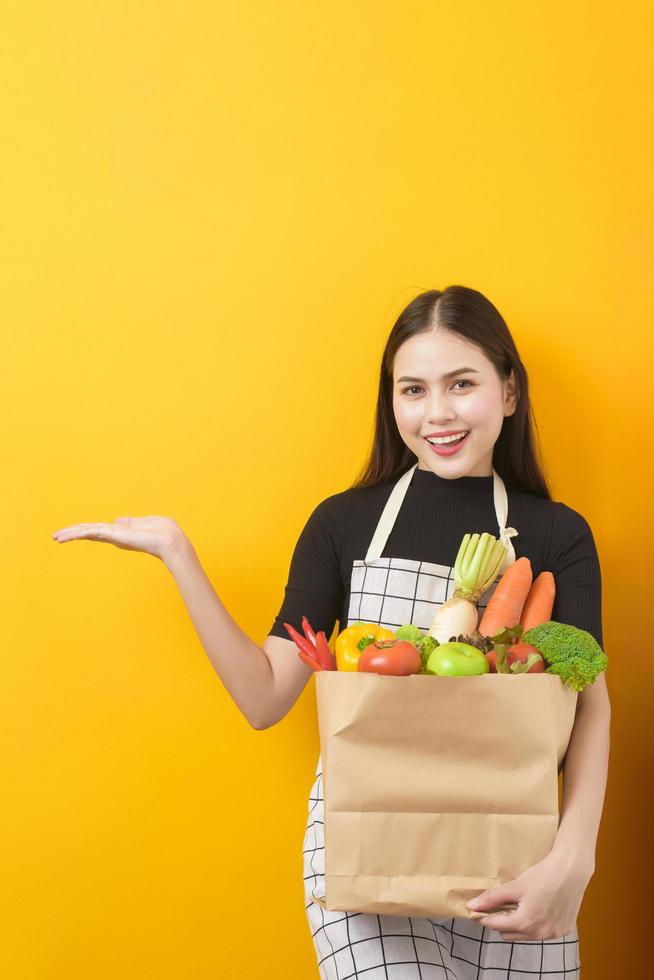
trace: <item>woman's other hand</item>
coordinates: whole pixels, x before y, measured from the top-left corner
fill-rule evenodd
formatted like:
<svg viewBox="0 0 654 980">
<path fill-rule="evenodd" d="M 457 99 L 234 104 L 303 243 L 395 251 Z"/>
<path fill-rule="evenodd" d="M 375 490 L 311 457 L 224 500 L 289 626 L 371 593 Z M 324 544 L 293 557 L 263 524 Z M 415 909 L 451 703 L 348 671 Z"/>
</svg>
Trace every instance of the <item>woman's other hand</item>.
<svg viewBox="0 0 654 980">
<path fill-rule="evenodd" d="M 482 893 L 473 907 L 476 913 L 487 911 L 491 914 L 480 917 L 473 913 L 473 918 L 489 929 L 498 931 L 504 941 L 533 941 L 557 939 L 573 932 L 584 894 L 593 874 L 575 856 L 551 851 L 542 860 L 511 881 Z M 492 909 L 510 903 L 517 903 L 517 909 L 492 914 Z M 473 902 L 467 902 L 469 908 Z"/>
<path fill-rule="evenodd" d="M 169 517 L 156 515 L 149 515 L 142 517 L 119 516 L 113 523 L 85 523 L 68 526 L 54 532 L 52 538 L 61 543 L 72 540 L 81 539 L 107 542 L 123 549 L 145 552 L 163 560 L 167 556 L 178 548 L 185 535 L 175 520 Z"/>
</svg>

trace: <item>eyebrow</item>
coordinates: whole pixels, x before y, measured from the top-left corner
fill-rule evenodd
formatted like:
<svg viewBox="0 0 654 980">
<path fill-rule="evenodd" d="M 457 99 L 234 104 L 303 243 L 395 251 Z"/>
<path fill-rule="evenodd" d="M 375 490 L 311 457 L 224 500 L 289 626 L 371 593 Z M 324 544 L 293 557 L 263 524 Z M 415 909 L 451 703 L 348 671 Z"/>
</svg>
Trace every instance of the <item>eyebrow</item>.
<svg viewBox="0 0 654 980">
<path fill-rule="evenodd" d="M 472 367 L 461 367 L 442 375 L 441 380 L 446 380 L 459 374 L 466 373 L 481 373 Z M 425 379 L 408 376 L 402 376 L 397 381 L 397 383 L 407 382 L 420 382 L 424 383 Z"/>
</svg>

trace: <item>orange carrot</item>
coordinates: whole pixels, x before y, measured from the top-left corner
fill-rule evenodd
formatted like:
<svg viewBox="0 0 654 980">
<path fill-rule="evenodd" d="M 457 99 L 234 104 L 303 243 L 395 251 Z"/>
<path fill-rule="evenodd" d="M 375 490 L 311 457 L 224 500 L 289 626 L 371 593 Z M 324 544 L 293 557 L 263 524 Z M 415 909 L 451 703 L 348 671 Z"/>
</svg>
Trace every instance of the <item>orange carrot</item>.
<svg viewBox="0 0 654 980">
<path fill-rule="evenodd" d="M 485 636 L 493 636 L 505 628 L 515 626 L 519 623 L 524 603 L 528 595 L 532 582 L 532 573 L 530 560 L 526 557 L 521 557 L 507 567 L 497 585 L 485 609 L 478 627 L 479 632 Z"/>
<path fill-rule="evenodd" d="M 524 632 L 534 626 L 540 625 L 550 620 L 552 613 L 556 591 L 554 577 L 552 571 L 543 571 L 534 580 L 524 605 L 520 619 L 520 623 L 523 627 Z"/>
</svg>

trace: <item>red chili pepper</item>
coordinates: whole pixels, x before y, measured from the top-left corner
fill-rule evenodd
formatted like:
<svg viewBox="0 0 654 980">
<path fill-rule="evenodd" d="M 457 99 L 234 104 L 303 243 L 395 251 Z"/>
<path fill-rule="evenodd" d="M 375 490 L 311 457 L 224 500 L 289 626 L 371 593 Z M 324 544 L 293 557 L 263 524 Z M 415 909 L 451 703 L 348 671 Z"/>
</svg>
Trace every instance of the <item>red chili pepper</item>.
<svg viewBox="0 0 654 980">
<path fill-rule="evenodd" d="M 324 631 L 321 631 L 317 636 L 311 625 L 306 616 L 302 617 L 302 626 L 306 636 L 313 644 L 318 661 L 323 669 L 336 669 L 336 662 L 334 657 L 329 648 Z M 322 636 L 319 641 L 318 636 Z"/>
<path fill-rule="evenodd" d="M 318 670 L 323 668 L 322 664 L 317 654 L 317 650 L 306 637 L 303 636 L 288 623 L 283 624 L 296 644 L 300 652 L 301 659 L 314 669 Z"/>
<path fill-rule="evenodd" d="M 320 665 L 315 659 L 304 652 L 303 650 L 299 649 L 298 652 L 299 658 L 315 671 L 320 671 L 323 669 Z"/>
<path fill-rule="evenodd" d="M 316 635 L 316 650 L 319 661 L 323 669 L 332 670 L 337 669 L 336 664 L 336 660 L 329 647 L 325 632 L 320 630 Z"/>
<path fill-rule="evenodd" d="M 306 616 L 302 616 L 302 624 L 303 630 L 307 639 L 311 642 L 314 647 L 316 646 L 316 636 Z"/>
</svg>

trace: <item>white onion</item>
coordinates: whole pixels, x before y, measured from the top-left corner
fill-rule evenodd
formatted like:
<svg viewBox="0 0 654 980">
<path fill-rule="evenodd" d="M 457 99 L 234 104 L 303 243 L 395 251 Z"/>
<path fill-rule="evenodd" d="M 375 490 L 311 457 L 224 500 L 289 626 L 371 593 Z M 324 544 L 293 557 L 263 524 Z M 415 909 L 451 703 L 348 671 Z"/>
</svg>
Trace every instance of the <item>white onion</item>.
<svg viewBox="0 0 654 980">
<path fill-rule="evenodd" d="M 432 636 L 440 643 L 447 643 L 452 636 L 465 635 L 471 634 L 478 626 L 478 609 L 473 603 L 464 598 L 454 595 L 443 604 L 437 611 L 428 632 Z"/>
</svg>

